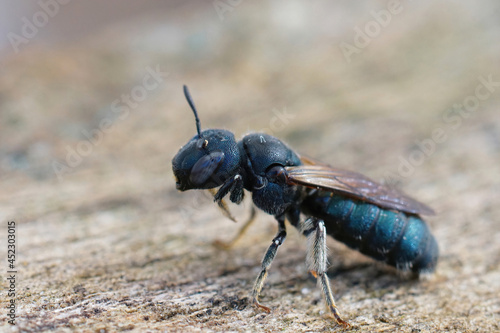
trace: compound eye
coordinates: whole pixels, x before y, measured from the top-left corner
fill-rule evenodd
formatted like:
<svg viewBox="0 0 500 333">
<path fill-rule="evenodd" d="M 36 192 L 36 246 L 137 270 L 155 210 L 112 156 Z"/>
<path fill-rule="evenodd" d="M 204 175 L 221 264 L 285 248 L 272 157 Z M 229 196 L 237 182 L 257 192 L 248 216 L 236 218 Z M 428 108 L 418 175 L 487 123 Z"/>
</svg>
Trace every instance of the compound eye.
<svg viewBox="0 0 500 333">
<path fill-rule="evenodd" d="M 200 149 L 204 149 L 206 148 L 208 144 L 208 140 L 204 139 L 199 139 L 197 142 L 197 148 Z"/>
<path fill-rule="evenodd" d="M 287 179 L 287 175 L 286 171 L 284 167 L 280 165 L 276 165 L 272 167 L 266 172 L 266 176 L 271 180 L 278 183 L 286 183 Z"/>
<path fill-rule="evenodd" d="M 211 177 L 219 167 L 223 163 L 225 155 L 222 151 L 216 151 L 212 153 L 204 156 L 197 161 L 192 168 L 189 178 L 190 182 L 196 186 L 200 186 L 205 185 L 209 181 Z"/>
</svg>

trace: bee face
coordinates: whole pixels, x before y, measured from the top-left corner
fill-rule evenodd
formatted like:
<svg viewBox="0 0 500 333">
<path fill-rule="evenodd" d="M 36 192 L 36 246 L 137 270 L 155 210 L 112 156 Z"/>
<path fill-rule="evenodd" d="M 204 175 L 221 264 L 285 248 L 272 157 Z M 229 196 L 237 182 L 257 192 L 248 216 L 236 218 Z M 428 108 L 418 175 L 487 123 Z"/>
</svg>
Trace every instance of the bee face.
<svg viewBox="0 0 500 333">
<path fill-rule="evenodd" d="M 227 179 L 235 175 L 239 167 L 240 157 L 236 141 L 233 134 L 227 130 L 217 129 L 208 129 L 193 137 L 186 145 L 181 148 L 172 161 L 173 171 L 176 178 L 176 188 L 182 191 L 193 189 L 208 189 L 220 186 Z"/>
</svg>

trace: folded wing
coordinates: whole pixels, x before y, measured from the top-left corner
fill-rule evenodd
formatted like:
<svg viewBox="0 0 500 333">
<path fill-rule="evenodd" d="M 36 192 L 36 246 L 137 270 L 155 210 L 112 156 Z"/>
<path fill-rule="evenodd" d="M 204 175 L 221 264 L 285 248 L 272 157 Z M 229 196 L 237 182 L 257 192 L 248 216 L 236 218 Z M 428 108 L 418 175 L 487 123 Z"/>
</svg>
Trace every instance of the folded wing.
<svg viewBox="0 0 500 333">
<path fill-rule="evenodd" d="M 433 215 L 434 211 L 430 207 L 411 198 L 397 190 L 377 183 L 361 174 L 355 172 L 334 168 L 325 164 L 319 165 L 314 165 L 315 161 L 309 158 L 303 158 L 304 165 L 298 166 L 284 167 L 287 171 L 289 184 L 301 185 L 311 188 L 315 188 L 336 193 L 371 203 L 386 209 L 392 209 L 419 215 Z"/>
</svg>

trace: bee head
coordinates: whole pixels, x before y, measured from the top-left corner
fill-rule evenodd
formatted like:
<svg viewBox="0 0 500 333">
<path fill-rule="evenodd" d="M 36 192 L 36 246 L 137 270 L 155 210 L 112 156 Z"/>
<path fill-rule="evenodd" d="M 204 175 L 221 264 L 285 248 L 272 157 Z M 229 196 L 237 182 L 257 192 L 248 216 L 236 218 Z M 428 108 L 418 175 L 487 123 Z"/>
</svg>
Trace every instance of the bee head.
<svg viewBox="0 0 500 333">
<path fill-rule="evenodd" d="M 217 187 L 221 185 L 229 178 L 235 175 L 239 169 L 240 159 L 239 150 L 234 135 L 229 131 L 221 129 L 209 129 L 202 131 L 196 109 L 186 86 L 184 86 L 184 93 L 189 104 L 195 116 L 196 124 L 198 133 L 183 146 L 175 156 L 172 161 L 173 172 L 176 178 L 176 188 L 182 191 L 192 189 L 208 189 Z"/>
</svg>

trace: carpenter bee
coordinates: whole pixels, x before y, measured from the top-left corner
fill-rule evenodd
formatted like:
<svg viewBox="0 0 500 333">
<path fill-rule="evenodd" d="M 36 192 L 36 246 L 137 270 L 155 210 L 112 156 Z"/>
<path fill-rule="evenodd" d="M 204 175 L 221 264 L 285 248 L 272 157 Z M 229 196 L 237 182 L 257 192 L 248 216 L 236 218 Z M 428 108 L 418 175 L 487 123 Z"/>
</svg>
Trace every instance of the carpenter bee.
<svg viewBox="0 0 500 333">
<path fill-rule="evenodd" d="M 327 234 L 366 255 L 403 271 L 410 271 L 417 274 L 434 271 L 439 254 L 437 242 L 420 215 L 433 215 L 432 209 L 395 189 L 384 186 L 358 173 L 339 169 L 297 154 L 280 140 L 267 134 L 251 133 L 237 141 L 230 131 L 219 129 L 202 130 L 196 109 L 186 86 L 184 86 L 184 94 L 195 116 L 197 134 L 183 146 L 172 160 L 173 172 L 176 179 L 176 188 L 182 191 L 193 189 L 214 189 L 214 200 L 225 210 L 224 199 L 229 193 L 230 202 L 241 204 L 245 190 L 251 192 L 254 205 L 275 217 L 278 224 L 278 231 L 262 260 L 262 269 L 253 286 L 252 301 L 258 307 L 268 312 L 269 308 L 260 304 L 258 298 L 272 262 L 280 245 L 286 240 L 285 218 L 308 239 L 307 265 L 310 272 L 318 279 L 328 307 L 338 324 L 348 328 L 348 322 L 343 320 L 335 304 L 327 275 L 327 257 L 326 238 Z M 306 216 L 305 220 L 301 219 L 301 213 Z"/>
</svg>

